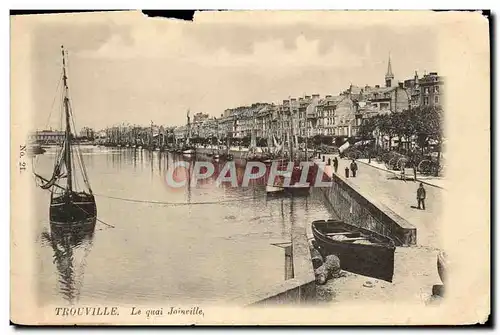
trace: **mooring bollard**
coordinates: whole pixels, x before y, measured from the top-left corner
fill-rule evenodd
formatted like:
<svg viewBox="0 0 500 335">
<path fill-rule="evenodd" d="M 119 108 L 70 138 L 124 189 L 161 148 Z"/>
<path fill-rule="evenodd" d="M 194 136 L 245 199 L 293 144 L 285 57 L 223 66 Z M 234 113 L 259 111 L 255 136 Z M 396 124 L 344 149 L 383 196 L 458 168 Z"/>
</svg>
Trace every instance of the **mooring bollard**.
<svg viewBox="0 0 500 335">
<path fill-rule="evenodd" d="M 328 158 L 328 164 L 326 165 L 331 165 L 331 158 Z"/>
<path fill-rule="evenodd" d="M 345 177 L 348 178 L 349 178 L 349 168 L 347 167 L 345 167 Z"/>
<path fill-rule="evenodd" d="M 322 158 L 321 157 L 321 153 L 318 153 L 318 159 Z"/>
<path fill-rule="evenodd" d="M 323 154 L 322 158 L 322 162 L 325 162 L 325 156 Z"/>
</svg>

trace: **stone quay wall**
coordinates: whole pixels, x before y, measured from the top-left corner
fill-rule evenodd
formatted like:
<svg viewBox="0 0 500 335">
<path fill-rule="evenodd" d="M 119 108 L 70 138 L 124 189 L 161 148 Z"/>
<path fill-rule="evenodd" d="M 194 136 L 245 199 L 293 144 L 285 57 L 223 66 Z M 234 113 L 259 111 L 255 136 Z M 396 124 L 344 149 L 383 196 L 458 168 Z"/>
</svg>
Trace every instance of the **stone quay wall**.
<svg viewBox="0 0 500 335">
<path fill-rule="evenodd" d="M 416 228 L 403 218 L 396 214 L 391 209 L 371 197 L 362 194 L 358 187 L 334 174 L 330 174 L 332 181 L 332 186 L 321 189 L 325 197 L 326 204 L 332 215 L 349 224 L 370 230 L 392 238 L 397 246 L 406 246 L 415 245 L 417 241 L 417 233 Z"/>
</svg>

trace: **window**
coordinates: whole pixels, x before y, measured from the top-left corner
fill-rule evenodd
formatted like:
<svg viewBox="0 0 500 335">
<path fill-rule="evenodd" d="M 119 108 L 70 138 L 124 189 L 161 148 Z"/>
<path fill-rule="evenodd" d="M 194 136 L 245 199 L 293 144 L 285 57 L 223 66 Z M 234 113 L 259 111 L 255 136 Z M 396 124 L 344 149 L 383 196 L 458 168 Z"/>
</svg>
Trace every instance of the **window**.
<svg viewBox="0 0 500 335">
<path fill-rule="evenodd" d="M 429 103 L 429 99 L 430 98 L 426 97 L 424 99 L 424 105 L 428 105 Z"/>
<path fill-rule="evenodd" d="M 429 93 L 429 89 L 430 88 L 426 87 L 424 89 L 424 94 L 428 94 Z"/>
<path fill-rule="evenodd" d="M 439 86 L 434 86 L 434 93 L 439 93 Z"/>
<path fill-rule="evenodd" d="M 439 96 L 435 96 L 434 98 L 435 104 L 439 104 Z"/>
</svg>

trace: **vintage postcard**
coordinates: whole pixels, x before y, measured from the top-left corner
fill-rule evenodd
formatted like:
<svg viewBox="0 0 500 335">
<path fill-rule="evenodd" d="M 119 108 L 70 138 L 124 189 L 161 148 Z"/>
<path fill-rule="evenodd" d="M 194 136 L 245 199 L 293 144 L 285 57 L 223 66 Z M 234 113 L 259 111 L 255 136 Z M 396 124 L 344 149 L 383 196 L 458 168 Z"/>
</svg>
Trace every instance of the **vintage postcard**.
<svg viewBox="0 0 500 335">
<path fill-rule="evenodd" d="M 485 323 L 490 314 L 490 64 L 489 17 L 482 12 L 382 11 L 197 11 L 192 20 L 152 17 L 138 11 L 11 16 L 11 321 L 25 325 L 444 325 Z"/>
</svg>

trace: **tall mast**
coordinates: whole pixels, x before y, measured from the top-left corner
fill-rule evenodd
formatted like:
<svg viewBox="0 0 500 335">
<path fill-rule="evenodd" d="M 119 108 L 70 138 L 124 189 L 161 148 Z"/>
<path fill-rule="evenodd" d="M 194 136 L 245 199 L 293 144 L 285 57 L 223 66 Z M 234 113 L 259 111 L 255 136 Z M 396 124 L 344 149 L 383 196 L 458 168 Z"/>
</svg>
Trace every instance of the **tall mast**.
<svg viewBox="0 0 500 335">
<path fill-rule="evenodd" d="M 290 161 L 293 161 L 293 135 L 293 120 L 292 109 L 290 105 L 290 127 L 288 139 L 289 144 L 290 156 Z"/>
<path fill-rule="evenodd" d="M 63 62 L 63 73 L 64 95 L 64 103 L 66 124 L 65 137 L 66 138 L 65 145 L 65 161 L 67 172 L 67 184 L 66 188 L 68 194 L 72 192 L 72 173 L 71 150 L 71 129 L 70 124 L 69 103 L 68 90 L 66 68 L 65 53 L 63 45 L 61 47 Z"/>
<path fill-rule="evenodd" d="M 308 161 L 308 138 L 309 134 L 308 129 L 309 131 L 307 116 L 307 110 L 306 108 L 305 119 L 305 161 Z"/>
</svg>

